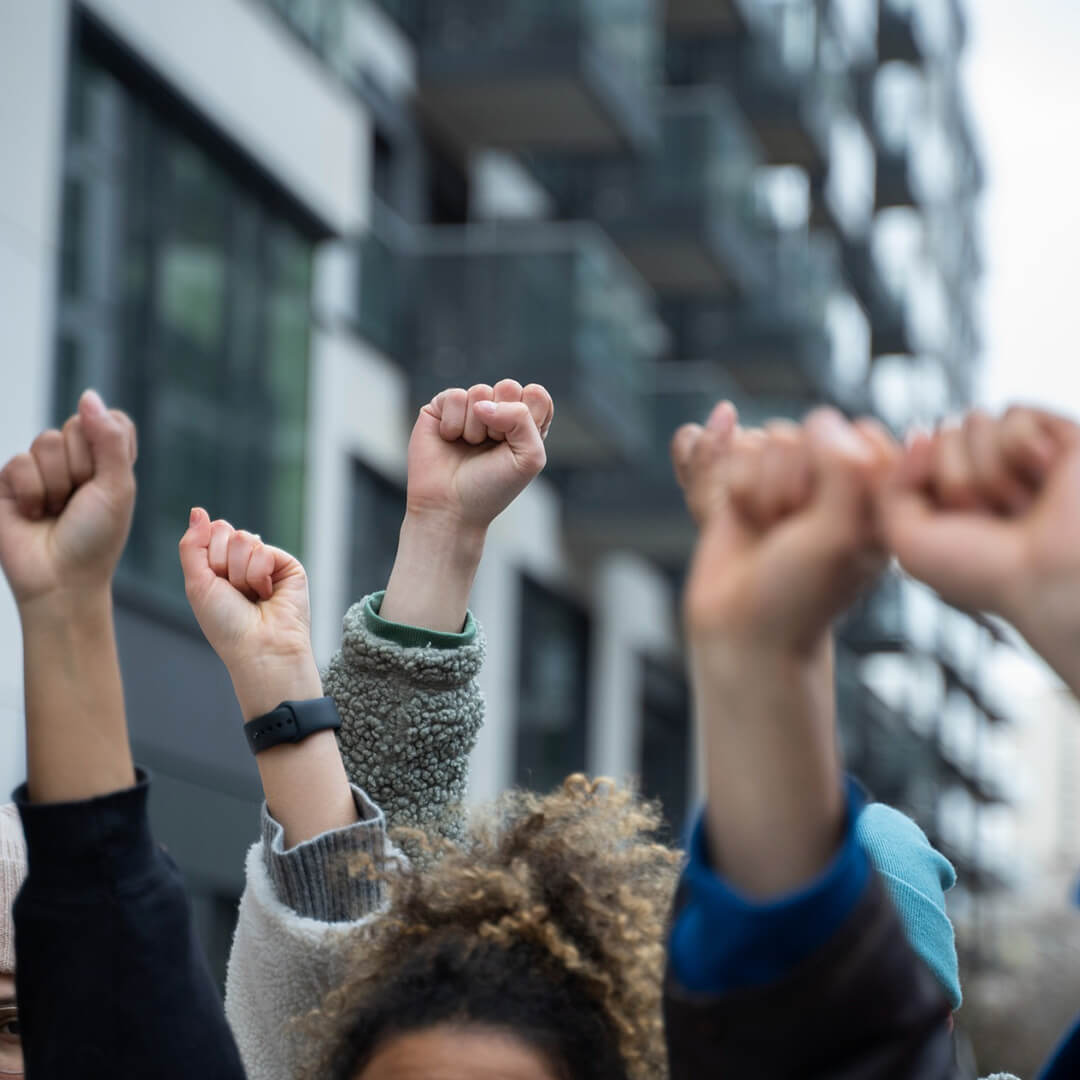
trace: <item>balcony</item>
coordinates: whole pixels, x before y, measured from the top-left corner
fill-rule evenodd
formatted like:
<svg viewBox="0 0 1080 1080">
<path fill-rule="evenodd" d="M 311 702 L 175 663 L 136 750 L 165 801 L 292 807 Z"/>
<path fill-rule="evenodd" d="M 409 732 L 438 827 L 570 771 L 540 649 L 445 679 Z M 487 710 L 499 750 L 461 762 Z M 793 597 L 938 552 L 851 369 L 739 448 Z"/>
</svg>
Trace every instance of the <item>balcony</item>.
<svg viewBox="0 0 1080 1080">
<path fill-rule="evenodd" d="M 559 417 L 547 449 L 554 466 L 634 459 L 648 451 L 648 417 L 645 400 L 647 370 L 664 345 L 665 331 L 653 313 L 651 292 L 600 229 L 591 223 L 536 224 L 435 227 L 417 230 L 410 279 L 410 359 L 417 400 L 424 400 L 445 386 L 497 381 L 502 376 L 545 383 L 559 403 Z"/>
<path fill-rule="evenodd" d="M 730 98 L 719 86 L 667 91 L 659 107 L 661 138 L 656 150 L 634 160 L 624 157 L 584 162 L 577 158 L 545 158 L 536 163 L 536 172 L 568 217 L 599 220 L 645 279 L 661 294 L 719 295 L 758 291 L 767 285 L 768 254 L 762 221 L 755 208 L 755 184 L 761 152 Z"/>
<path fill-rule="evenodd" d="M 882 0 L 879 7 L 878 26 L 878 57 L 880 62 L 898 61 L 920 65 L 927 57 L 916 29 L 917 14 L 911 0 Z"/>
<path fill-rule="evenodd" d="M 916 351 L 916 343 L 912 334 L 903 299 L 891 290 L 882 276 L 867 238 L 862 237 L 854 240 L 844 240 L 841 249 L 845 276 L 867 317 L 871 332 L 871 355 L 875 357 L 891 355 L 906 355 Z"/>
<path fill-rule="evenodd" d="M 823 399 L 834 400 L 845 392 L 838 384 L 833 369 L 833 345 L 827 327 L 826 308 L 831 293 L 842 284 L 840 265 L 831 238 L 797 232 L 774 232 L 770 239 L 770 273 L 767 287 L 756 295 L 734 303 L 692 300 L 666 301 L 663 313 L 674 335 L 674 351 L 681 361 L 707 361 L 722 368 L 750 398 L 797 399 L 805 406 Z"/>
<path fill-rule="evenodd" d="M 685 422 L 704 422 L 713 406 L 724 398 L 735 401 L 743 423 L 753 425 L 773 416 L 800 417 L 799 403 L 775 400 L 747 399 L 718 366 L 707 364 L 661 364 L 656 368 L 647 402 L 649 447 L 642 460 L 633 466 L 581 469 L 565 475 L 561 480 L 566 508 L 565 525 L 571 545 L 588 553 L 614 549 L 635 551 L 672 570 L 681 571 L 693 544 L 696 532 L 674 477 L 668 451 L 673 433 Z"/>
<path fill-rule="evenodd" d="M 825 175 L 829 158 L 830 105 L 844 79 L 844 72 L 825 73 L 818 65 L 814 53 L 814 5 L 800 2 L 755 9 L 754 27 L 748 34 L 699 37 L 668 37 L 665 55 L 668 81 L 674 85 L 723 85 L 733 96 L 750 123 L 770 165 L 802 165 L 814 179 Z"/>
<path fill-rule="evenodd" d="M 544 149 L 585 152 L 639 149 L 656 139 L 651 90 L 657 82 L 661 26 L 656 0 L 436 0 L 418 3 L 415 38 L 419 56 L 419 91 L 422 108 L 434 124 L 463 146 L 480 145 L 517 151 Z"/>
<path fill-rule="evenodd" d="M 965 21 L 958 0 L 881 0 L 879 5 L 877 46 L 879 62 L 899 61 L 915 65 L 923 65 L 938 58 L 955 54 L 962 46 L 966 31 Z"/>
</svg>

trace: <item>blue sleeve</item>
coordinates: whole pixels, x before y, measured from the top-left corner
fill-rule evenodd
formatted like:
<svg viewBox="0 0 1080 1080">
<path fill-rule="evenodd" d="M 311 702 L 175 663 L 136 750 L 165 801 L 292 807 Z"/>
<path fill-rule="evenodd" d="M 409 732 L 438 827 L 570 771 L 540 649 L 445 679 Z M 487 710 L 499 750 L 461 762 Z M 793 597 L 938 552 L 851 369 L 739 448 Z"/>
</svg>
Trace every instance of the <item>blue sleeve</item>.
<svg viewBox="0 0 1080 1080">
<path fill-rule="evenodd" d="M 195 937 L 184 888 L 174 863 L 153 840 L 147 813 L 148 780 L 141 772 L 134 787 L 77 803 L 33 804 L 27 801 L 25 785 L 15 793 L 27 842 L 28 876 L 13 908 L 16 933 L 16 983 L 27 1075 L 42 1080 L 76 1077 L 153 1077 L 157 1080 L 242 1080 L 244 1073 L 219 997 Z"/>
<path fill-rule="evenodd" d="M 1066 1080 L 1080 1076 L 1080 1021 L 1077 1022 L 1070 1033 L 1065 1037 L 1043 1069 L 1038 1075 L 1038 1080 Z"/>
<path fill-rule="evenodd" d="M 699 993 L 716 994 L 776 982 L 826 943 L 851 915 L 870 878 L 870 861 L 856 840 L 854 825 L 862 806 L 862 798 L 855 784 L 848 780 L 845 834 L 838 854 L 818 878 L 800 891 L 763 904 L 746 899 L 729 886 L 710 866 L 703 816 L 694 827 L 682 887 L 686 901 L 670 935 L 670 959 L 672 975 L 685 989 Z"/>
</svg>

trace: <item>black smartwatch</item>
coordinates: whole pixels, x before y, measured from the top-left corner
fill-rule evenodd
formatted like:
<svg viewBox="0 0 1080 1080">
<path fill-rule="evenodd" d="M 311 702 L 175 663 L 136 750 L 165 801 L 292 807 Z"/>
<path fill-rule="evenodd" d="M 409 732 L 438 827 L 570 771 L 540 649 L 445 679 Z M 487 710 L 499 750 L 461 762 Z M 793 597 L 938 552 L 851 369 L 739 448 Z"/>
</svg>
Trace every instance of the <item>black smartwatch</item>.
<svg viewBox="0 0 1080 1080">
<path fill-rule="evenodd" d="M 283 702 L 275 709 L 244 724 L 244 730 L 251 752 L 255 754 L 283 743 L 296 743 L 321 730 L 341 728 L 341 721 L 332 698 L 324 697 L 319 699 Z"/>
</svg>

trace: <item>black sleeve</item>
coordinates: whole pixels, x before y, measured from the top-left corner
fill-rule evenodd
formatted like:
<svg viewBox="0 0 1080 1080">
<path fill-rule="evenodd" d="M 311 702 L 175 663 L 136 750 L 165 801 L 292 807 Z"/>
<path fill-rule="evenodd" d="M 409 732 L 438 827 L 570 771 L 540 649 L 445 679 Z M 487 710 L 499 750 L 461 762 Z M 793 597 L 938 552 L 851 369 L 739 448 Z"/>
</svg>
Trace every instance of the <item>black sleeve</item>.
<svg viewBox="0 0 1080 1080">
<path fill-rule="evenodd" d="M 688 993 L 668 975 L 664 1008 L 672 1080 L 693 1080 L 713 1076 L 753 1077 L 762 1080 L 957 1080 L 952 1037 L 947 1022 L 949 1006 L 933 975 L 908 945 L 901 924 L 878 878 L 873 874 L 850 918 L 832 938 L 790 975 L 774 984 L 715 997 Z"/>
<path fill-rule="evenodd" d="M 217 992 L 194 935 L 186 894 L 176 864 L 153 842 L 147 815 L 148 780 L 141 773 L 134 788 L 78 803 L 28 804 L 24 787 L 15 793 L 27 840 L 29 874 L 15 904 L 16 978 L 27 1077 L 35 1080 L 150 1078 L 157 1080 L 242 1080 L 244 1072 Z"/>
</svg>

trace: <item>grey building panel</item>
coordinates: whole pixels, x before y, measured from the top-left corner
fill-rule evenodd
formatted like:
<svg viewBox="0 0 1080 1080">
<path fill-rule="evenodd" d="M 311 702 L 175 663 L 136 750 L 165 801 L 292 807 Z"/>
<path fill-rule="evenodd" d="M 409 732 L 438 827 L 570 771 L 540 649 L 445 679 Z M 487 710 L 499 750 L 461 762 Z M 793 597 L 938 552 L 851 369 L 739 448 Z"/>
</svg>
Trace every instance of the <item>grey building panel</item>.
<svg viewBox="0 0 1080 1080">
<path fill-rule="evenodd" d="M 259 799 L 260 787 L 256 767 L 242 735 L 242 719 L 227 671 L 197 631 L 193 632 L 136 608 L 121 598 L 117 604 L 116 624 L 131 737 L 146 765 L 201 784 L 216 787 L 231 797 L 252 803 Z"/>
</svg>

